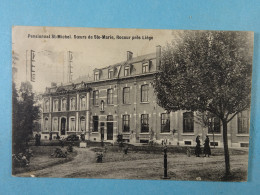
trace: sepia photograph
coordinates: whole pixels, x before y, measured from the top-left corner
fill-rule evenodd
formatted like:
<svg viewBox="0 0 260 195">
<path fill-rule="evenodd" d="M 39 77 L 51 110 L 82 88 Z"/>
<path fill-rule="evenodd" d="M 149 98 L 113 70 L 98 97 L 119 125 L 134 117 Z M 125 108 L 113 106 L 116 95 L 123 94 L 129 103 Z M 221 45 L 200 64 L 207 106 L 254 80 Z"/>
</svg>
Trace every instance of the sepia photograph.
<svg viewBox="0 0 260 195">
<path fill-rule="evenodd" d="M 249 31 L 176 30 L 96 28 L 53 27 L 13 26 L 12 33 L 12 176 L 20 177 L 88 178 L 203 181 L 247 182 L 249 143 L 253 51 L 254 33 Z"/>
</svg>

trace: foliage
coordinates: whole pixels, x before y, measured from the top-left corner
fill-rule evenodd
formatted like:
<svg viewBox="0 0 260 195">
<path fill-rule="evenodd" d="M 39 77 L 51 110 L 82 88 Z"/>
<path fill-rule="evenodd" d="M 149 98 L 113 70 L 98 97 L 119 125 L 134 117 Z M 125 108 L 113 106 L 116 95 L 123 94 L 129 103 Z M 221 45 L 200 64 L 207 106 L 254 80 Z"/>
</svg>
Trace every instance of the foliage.
<svg viewBox="0 0 260 195">
<path fill-rule="evenodd" d="M 185 110 L 192 111 L 198 111 L 202 113 L 208 112 L 218 117 L 222 121 L 223 127 L 223 138 L 225 154 L 226 170 L 226 174 L 230 174 L 229 155 L 227 141 L 227 125 L 237 113 L 250 108 L 251 88 L 251 81 L 253 46 L 252 34 L 245 32 L 203 31 L 185 31 L 176 35 L 174 40 L 163 49 L 161 60 L 160 70 L 156 76 L 155 83 L 155 89 L 157 96 L 159 105 L 169 111 Z"/>
<path fill-rule="evenodd" d="M 34 127 L 34 121 L 39 119 L 39 107 L 35 105 L 34 97 L 34 93 L 32 91 L 32 85 L 28 82 L 23 82 L 22 81 L 20 89 L 18 94 L 15 84 L 13 82 L 12 91 L 13 95 L 12 98 L 13 108 L 12 112 L 13 138 L 13 153 L 23 152 L 25 149 L 26 144 L 31 136 L 32 136 L 32 131 Z"/>
</svg>

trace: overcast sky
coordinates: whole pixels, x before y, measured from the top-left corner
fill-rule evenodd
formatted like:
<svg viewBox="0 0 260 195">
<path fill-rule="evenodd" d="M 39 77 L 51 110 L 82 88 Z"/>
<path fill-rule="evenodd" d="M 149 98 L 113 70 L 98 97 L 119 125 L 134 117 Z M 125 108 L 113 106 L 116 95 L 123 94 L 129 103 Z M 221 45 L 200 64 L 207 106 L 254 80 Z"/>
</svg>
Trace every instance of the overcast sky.
<svg viewBox="0 0 260 195">
<path fill-rule="evenodd" d="M 132 51 L 134 56 L 137 56 L 152 53 L 156 51 L 156 46 L 159 45 L 164 46 L 165 44 L 173 39 L 172 30 L 158 30 L 124 29 L 85 28 L 46 27 L 29 27 L 17 26 L 13 28 L 13 51 L 18 57 L 15 65 L 17 69 L 17 72 L 15 76 L 15 81 L 19 87 L 21 81 L 26 81 L 26 61 L 28 69 L 27 79 L 30 80 L 30 74 L 29 70 L 30 66 L 30 50 L 35 50 L 35 63 L 36 78 L 33 84 L 34 91 L 43 92 L 45 87 L 49 87 L 51 82 L 67 82 L 67 68 L 68 64 L 67 59 L 67 55 L 68 51 L 72 51 L 73 55 L 73 79 L 86 75 L 92 76 L 94 68 L 100 68 L 120 62 L 126 61 L 126 51 Z M 30 38 L 36 35 L 71 35 L 71 39 L 36 38 Z M 110 40 L 112 39 L 94 39 L 94 35 L 112 35 L 116 39 Z M 117 35 L 122 36 L 131 36 L 131 39 L 117 39 Z M 74 39 L 74 35 L 87 37 L 87 39 Z M 132 36 L 136 36 L 137 34 L 141 39 L 132 40 Z M 146 39 L 142 39 L 144 36 L 153 37 L 152 40 Z M 88 35 L 93 36 L 93 39 L 88 39 Z M 26 51 L 28 52 L 26 60 Z"/>
</svg>

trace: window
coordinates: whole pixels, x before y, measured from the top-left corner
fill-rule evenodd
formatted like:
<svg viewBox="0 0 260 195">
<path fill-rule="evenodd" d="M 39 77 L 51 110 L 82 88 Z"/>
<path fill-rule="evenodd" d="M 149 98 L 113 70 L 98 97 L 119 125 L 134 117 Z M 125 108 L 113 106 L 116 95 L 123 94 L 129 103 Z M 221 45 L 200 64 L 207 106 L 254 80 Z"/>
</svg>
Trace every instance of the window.
<svg viewBox="0 0 260 195">
<path fill-rule="evenodd" d="M 93 91 L 93 105 L 98 105 L 99 91 L 95 90 L 97 91 Z"/>
<path fill-rule="evenodd" d="M 221 127 L 220 123 L 220 119 L 217 117 L 212 117 L 208 119 L 208 133 L 212 134 L 213 133 L 221 133 L 220 127 Z"/>
<path fill-rule="evenodd" d="M 48 126 L 49 122 L 48 124 L 48 118 L 45 118 L 44 123 L 44 130 L 47 131 L 48 131 Z"/>
<path fill-rule="evenodd" d="M 238 113 L 237 117 L 238 129 L 238 133 L 241 134 L 249 134 L 249 125 L 250 127 L 249 122 L 250 124 L 249 120 L 250 116 L 248 115 L 250 115 L 249 111 L 243 111 L 239 113 Z"/>
<path fill-rule="evenodd" d="M 194 132 L 194 123 L 193 116 L 193 112 L 187 112 L 183 113 L 183 132 L 186 133 Z"/>
<path fill-rule="evenodd" d="M 52 123 L 53 128 L 52 126 L 52 131 L 58 131 L 58 118 L 56 117 L 54 118 L 53 119 L 53 125 Z"/>
<path fill-rule="evenodd" d="M 113 104 L 113 89 L 108 89 L 107 92 L 107 104 Z"/>
<path fill-rule="evenodd" d="M 69 130 L 71 131 L 75 131 L 75 117 L 71 117 L 70 119 Z"/>
<path fill-rule="evenodd" d="M 105 101 L 101 100 L 101 111 L 104 111 L 104 102 Z"/>
<path fill-rule="evenodd" d="M 80 100 L 80 106 L 81 110 L 87 109 L 86 108 L 86 97 L 84 96 L 82 96 Z"/>
<path fill-rule="evenodd" d="M 44 108 L 45 112 L 49 112 L 50 104 L 49 105 L 49 100 L 46 100 L 45 103 L 45 107 Z"/>
<path fill-rule="evenodd" d="M 123 87 L 123 104 L 129 104 L 130 102 L 130 88 L 129 87 L 125 87 L 124 89 Z"/>
<path fill-rule="evenodd" d="M 94 81 L 98 81 L 99 79 L 99 72 L 95 72 L 94 75 Z"/>
<path fill-rule="evenodd" d="M 98 116 L 93 116 L 93 132 L 98 132 L 98 125 L 99 121 Z"/>
<path fill-rule="evenodd" d="M 149 85 L 142 85 L 141 88 L 141 102 L 148 102 L 148 95 L 149 89 Z"/>
<path fill-rule="evenodd" d="M 142 73 L 146 73 L 149 72 L 149 64 L 147 63 L 143 63 L 142 66 Z"/>
<path fill-rule="evenodd" d="M 80 131 L 85 131 L 86 124 L 85 117 L 81 117 L 80 120 Z"/>
<path fill-rule="evenodd" d="M 129 76 L 130 74 L 130 67 L 128 66 L 124 68 L 124 76 Z"/>
<path fill-rule="evenodd" d="M 142 114 L 141 117 L 141 133 L 148 132 L 149 132 L 149 115 L 147 114 Z"/>
<path fill-rule="evenodd" d="M 108 70 L 108 78 L 111 79 L 113 78 L 113 70 L 111 69 L 112 70 Z"/>
<path fill-rule="evenodd" d="M 123 132 L 129 132 L 130 130 L 130 116 L 128 115 L 123 115 Z"/>
<path fill-rule="evenodd" d="M 53 111 L 56 112 L 58 111 L 59 103 L 59 101 L 58 100 L 54 100 L 53 105 Z"/>
<path fill-rule="evenodd" d="M 70 103 L 70 110 L 76 110 L 76 98 L 71 98 Z"/>
<path fill-rule="evenodd" d="M 170 118 L 168 113 L 162 113 L 161 116 L 161 131 L 162 133 L 166 132 L 170 132 Z"/>
<path fill-rule="evenodd" d="M 62 99 L 62 103 L 61 108 L 62 111 L 66 111 L 67 103 L 66 99 L 64 99 L 66 98 Z"/>
</svg>

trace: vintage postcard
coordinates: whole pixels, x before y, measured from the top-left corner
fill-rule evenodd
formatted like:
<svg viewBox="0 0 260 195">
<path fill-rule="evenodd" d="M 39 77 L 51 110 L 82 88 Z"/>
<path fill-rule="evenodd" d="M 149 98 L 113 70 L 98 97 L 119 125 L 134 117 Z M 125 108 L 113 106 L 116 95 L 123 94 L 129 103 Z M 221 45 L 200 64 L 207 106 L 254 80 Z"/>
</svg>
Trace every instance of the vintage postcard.
<svg viewBox="0 0 260 195">
<path fill-rule="evenodd" d="M 250 117 L 251 83 L 254 33 L 242 31 L 210 31 L 127 29 L 44 27 L 14 26 L 12 30 L 12 63 L 13 67 L 12 116 L 12 175 L 21 177 L 105 178 L 122 179 L 171 180 L 232 181 L 247 181 Z"/>
</svg>

